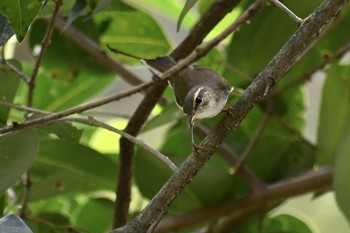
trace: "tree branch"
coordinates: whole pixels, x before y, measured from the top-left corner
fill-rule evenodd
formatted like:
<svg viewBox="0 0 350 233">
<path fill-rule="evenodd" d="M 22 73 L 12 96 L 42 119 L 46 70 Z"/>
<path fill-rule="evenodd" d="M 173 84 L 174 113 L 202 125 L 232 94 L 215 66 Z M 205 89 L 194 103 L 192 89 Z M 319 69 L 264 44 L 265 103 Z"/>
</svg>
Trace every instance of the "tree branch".
<svg viewBox="0 0 350 233">
<path fill-rule="evenodd" d="M 350 52 L 350 42 L 339 49 L 335 54 L 325 58 L 325 60 L 310 70 L 305 72 L 305 73 L 298 78 L 294 80 L 284 87 L 278 90 L 273 93 L 273 97 L 276 97 L 280 95 L 289 89 L 298 85 L 310 79 L 311 75 L 318 71 L 323 69 L 329 64 L 334 61 L 341 59 L 349 50 Z"/>
<path fill-rule="evenodd" d="M 155 83 L 152 81 L 147 83 L 141 84 L 130 89 L 119 93 L 115 95 L 112 95 L 102 99 L 92 102 L 75 107 L 70 108 L 66 110 L 48 115 L 40 118 L 38 118 L 21 123 L 17 123 L 5 127 L 0 129 L 0 135 L 8 133 L 13 131 L 20 130 L 33 127 L 40 125 L 46 124 L 58 119 L 74 114 L 83 112 L 89 109 L 101 106 L 101 105 L 109 103 L 113 101 L 116 101 L 129 96 L 133 94 L 137 93 L 146 89 L 153 85 Z"/>
<path fill-rule="evenodd" d="M 43 39 L 41 43 L 41 47 L 39 55 L 36 62 L 30 79 L 28 85 L 29 90 L 28 95 L 28 100 L 27 104 L 30 108 L 31 107 L 33 102 L 33 97 L 35 85 L 36 78 L 42 61 L 44 55 L 48 46 L 49 46 L 54 28 L 54 24 L 59 12 L 59 10 L 63 2 L 63 0 L 57 0 L 55 6 L 52 16 L 46 31 Z"/>
<path fill-rule="evenodd" d="M 271 0 L 274 4 L 290 17 L 299 27 L 304 21 L 288 8 L 282 3 L 278 0 Z"/>
<path fill-rule="evenodd" d="M 113 233 L 124 232 L 143 232 L 147 231 L 148 227 L 161 216 L 164 215 L 166 210 L 172 202 L 182 191 L 187 184 L 191 182 L 196 174 L 204 164 L 224 141 L 230 133 L 232 133 L 253 107 L 263 97 L 269 94 L 274 85 L 298 60 L 301 56 L 305 54 L 308 50 L 320 36 L 325 29 L 327 24 L 333 21 L 332 19 L 339 13 L 346 1 L 347 0 L 326 0 L 310 15 L 270 62 L 245 91 L 235 105 L 230 108 L 233 116 L 222 119 L 206 138 L 202 142 L 199 146 L 204 149 L 199 152 L 195 159 L 193 155 L 187 158 L 170 178 L 148 205 L 134 220 L 125 226 L 112 231 Z"/>
<path fill-rule="evenodd" d="M 13 73 L 17 74 L 19 78 L 23 80 L 26 84 L 29 84 L 29 80 L 31 79 L 14 65 L 12 63 L 5 59 L 5 57 L 1 56 L 0 57 L 1 62 L 7 66 Z"/>
<path fill-rule="evenodd" d="M 212 207 L 197 210 L 189 212 L 180 216 L 172 217 L 162 220 L 156 229 L 156 233 L 176 231 L 176 230 L 181 228 L 188 227 L 192 225 L 212 221 L 223 216 L 229 217 L 230 221 L 247 212 L 249 213 L 254 212 L 267 206 L 283 201 L 288 198 L 312 192 L 323 191 L 330 189 L 332 185 L 332 177 L 333 169 L 330 167 L 323 167 L 315 171 L 310 171 L 295 177 L 291 178 L 266 186 L 265 188 L 250 194 L 242 198 L 229 200 Z"/>
<path fill-rule="evenodd" d="M 173 171 L 177 169 L 176 165 L 166 156 L 144 143 L 138 139 L 125 132 L 100 121 L 99 121 L 92 117 L 88 117 L 87 119 L 83 118 L 77 118 L 71 117 L 73 118 L 62 118 L 58 121 L 74 122 L 102 128 L 118 134 L 125 138 L 134 144 L 137 145 L 155 156 L 166 165 Z"/>
</svg>

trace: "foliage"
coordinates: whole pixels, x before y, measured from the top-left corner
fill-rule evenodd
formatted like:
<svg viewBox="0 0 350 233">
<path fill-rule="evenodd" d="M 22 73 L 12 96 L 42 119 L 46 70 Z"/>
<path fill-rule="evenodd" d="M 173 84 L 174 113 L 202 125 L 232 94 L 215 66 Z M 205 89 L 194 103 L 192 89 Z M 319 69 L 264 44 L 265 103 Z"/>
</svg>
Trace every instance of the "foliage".
<svg viewBox="0 0 350 233">
<path fill-rule="evenodd" d="M 103 147 L 96 145 L 96 141 L 107 141 L 108 134 L 95 127 L 74 123 L 74 119 L 65 119 L 48 123 L 43 120 L 30 127 L 21 130 L 20 123 L 48 117 L 102 98 L 124 75 L 114 73 L 108 61 L 117 61 L 131 66 L 138 65 L 134 60 L 108 50 L 106 45 L 140 57 L 151 58 L 167 54 L 177 45 L 171 44 L 169 31 L 184 30 L 192 28 L 196 20 L 203 16 L 210 5 L 209 0 L 193 1 L 160 1 L 139 0 L 131 1 L 77 0 L 73 3 L 69 1 L 40 1 L 36 0 L 18 1 L 3 0 L 0 4 L 0 44 L 2 51 L 0 70 L 0 130 L 11 128 L 9 132 L 0 135 L 0 208 L 2 216 L 13 213 L 22 217 L 33 232 L 105 232 L 113 228 L 114 194 L 119 176 L 119 148 L 116 141 L 108 147 L 116 147 L 117 154 L 107 154 Z M 335 56 L 341 47 L 349 51 L 350 33 L 344 33 L 350 26 L 350 8 L 347 4 L 329 30 L 310 50 L 281 80 L 270 97 L 262 101 L 248 114 L 234 133 L 228 136 L 226 142 L 232 153 L 242 155 L 248 150 L 249 155 L 243 164 L 259 182 L 268 185 L 313 171 L 318 167 L 334 166 L 334 190 L 339 207 L 350 223 L 349 175 L 350 115 L 350 61 L 339 62 L 341 56 Z M 266 6 L 246 24 L 242 25 L 231 37 L 197 62 L 202 65 L 207 66 L 221 74 L 236 88 L 246 88 L 257 74 L 264 68 L 298 27 L 288 16 L 274 5 Z M 215 154 L 169 208 L 167 217 L 182 216 L 191 211 L 199 211 L 250 195 L 255 186 L 234 172 L 235 167 L 224 159 L 223 152 L 219 150 Z M 169 87 L 163 95 L 170 101 L 167 105 L 159 105 L 142 129 L 141 136 L 155 132 L 159 151 L 166 155 L 179 167 L 191 152 L 191 143 L 185 116 L 177 109 Z M 162 187 L 172 174 L 172 170 L 144 148 L 137 148 L 134 164 L 133 193 L 129 219 L 134 218 Z M 242 218 L 241 225 L 233 221 L 231 228 L 241 232 L 312 232 L 311 228 L 301 219 L 288 215 L 272 216 L 272 210 L 284 203 L 279 201 L 275 206 L 257 203 L 258 208 Z M 320 100 L 317 140 L 313 143 L 304 138 L 303 133 L 306 124 L 307 98 L 304 90 L 307 82 L 319 70 L 326 76 Z M 41 61 L 33 63 L 23 58 L 5 60 L 8 40 L 13 35 L 30 49 L 27 55 L 37 61 L 50 23 L 47 16 L 53 16 L 55 9 L 59 9 L 57 21 L 65 20 L 61 26 L 57 23 Z M 285 4 L 300 17 L 305 18 L 321 4 L 321 0 L 300 2 L 287 0 Z M 193 232 L 199 229 L 220 229 L 218 217 L 204 222 L 200 220 L 190 228 L 179 225 L 179 232 Z M 119 117 L 125 115 L 126 110 L 112 108 L 113 116 L 107 114 L 100 119 L 122 122 Z M 247 0 L 242 2 L 231 12 L 231 17 L 236 17 L 252 3 Z M 74 117 L 93 116 L 99 119 L 101 113 L 76 111 Z M 220 117 L 201 121 L 205 127 L 214 128 Z M 78 33 L 92 42 L 98 50 L 79 41 Z M 34 86 L 29 85 L 36 68 L 39 69 Z M 31 90 L 34 96 L 33 105 L 26 101 Z M 240 96 L 231 96 L 227 104 L 234 104 Z M 165 30 L 165 24 L 161 22 L 164 17 L 170 22 L 169 30 Z M 219 32 L 225 29 L 222 23 L 214 29 Z M 196 142 L 204 137 L 197 133 Z M 309 191 L 317 193 L 325 188 Z M 130 103 L 127 108 L 134 109 Z M 26 179 L 29 175 L 30 185 Z"/>
</svg>

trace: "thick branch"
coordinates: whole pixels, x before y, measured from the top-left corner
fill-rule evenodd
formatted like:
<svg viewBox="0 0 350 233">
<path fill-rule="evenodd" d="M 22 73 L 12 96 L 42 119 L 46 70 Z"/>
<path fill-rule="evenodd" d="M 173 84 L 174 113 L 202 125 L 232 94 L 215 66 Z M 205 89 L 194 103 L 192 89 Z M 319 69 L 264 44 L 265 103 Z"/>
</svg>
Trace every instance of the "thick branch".
<svg viewBox="0 0 350 233">
<path fill-rule="evenodd" d="M 291 197 L 304 194 L 310 192 L 324 191 L 332 187 L 332 175 L 333 169 L 329 167 L 324 167 L 314 171 L 308 172 L 297 177 L 287 179 L 267 186 L 263 189 L 257 191 L 243 198 L 230 200 L 209 208 L 202 209 L 190 212 L 181 216 L 169 218 L 161 221 L 155 232 L 159 233 L 162 232 L 170 232 L 185 227 L 217 219 L 222 216 L 236 217 L 248 210 L 254 210 L 254 211 L 279 202 Z"/>
<path fill-rule="evenodd" d="M 170 178 L 155 197 L 151 200 L 148 206 L 129 224 L 121 228 L 111 231 L 115 233 L 120 232 L 144 232 L 161 216 L 165 214 L 165 211 L 172 202 L 184 188 L 187 184 L 191 182 L 196 174 L 200 169 L 205 161 L 209 159 L 214 152 L 235 129 L 253 107 L 263 97 L 269 94 L 274 85 L 296 62 L 300 57 L 306 53 L 311 46 L 317 40 L 324 30 L 326 26 L 339 12 L 347 0 L 327 0 L 317 8 L 312 15 L 309 16 L 294 34 L 248 88 L 245 91 L 241 97 L 234 106 L 230 109 L 234 116 L 225 118 L 219 122 L 217 126 L 212 131 L 203 141 L 199 146 L 204 149 L 197 154 L 196 159 L 192 156 L 188 157 L 178 169 Z M 198 160 L 202 160 L 202 164 L 199 164 Z"/>
</svg>

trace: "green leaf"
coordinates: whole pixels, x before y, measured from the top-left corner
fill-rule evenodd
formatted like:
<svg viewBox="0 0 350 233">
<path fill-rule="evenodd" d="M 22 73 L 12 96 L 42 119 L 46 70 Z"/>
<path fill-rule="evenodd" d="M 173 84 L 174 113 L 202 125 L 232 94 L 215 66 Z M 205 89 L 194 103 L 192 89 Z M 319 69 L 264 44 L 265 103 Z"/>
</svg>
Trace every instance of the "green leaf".
<svg viewBox="0 0 350 233">
<path fill-rule="evenodd" d="M 69 15 L 63 30 L 64 30 L 75 21 L 75 20 L 86 7 L 87 6 L 87 2 L 84 0 L 76 0 L 74 5 Z"/>
<path fill-rule="evenodd" d="M 124 52 L 138 56 L 148 58 L 155 57 L 166 54 L 170 50 L 170 45 L 157 22 L 152 17 L 145 13 L 125 5 L 123 6 L 119 1 L 113 1 L 109 7 L 104 11 L 98 12 L 93 17 L 94 21 L 101 29 L 104 25 L 104 30 L 100 38 L 100 43 L 123 51 Z M 116 55 L 110 52 L 111 55 L 117 57 L 121 60 L 130 61 L 130 58 L 125 58 L 125 56 Z M 131 62 L 135 62 L 134 58 Z"/>
<path fill-rule="evenodd" d="M 24 131 L 20 131 L 7 134 L 0 137 L 0 161 L 2 161 L 0 164 L 0 195 L 8 188 L 12 186 L 31 165 L 37 152 L 38 146 L 38 140 L 35 132 L 31 130 L 26 130 Z"/>
<path fill-rule="evenodd" d="M 199 0 L 186 0 L 185 6 L 183 8 L 177 22 L 177 32 L 178 32 L 181 26 L 181 24 L 183 20 L 186 15 L 196 3 Z"/>
<path fill-rule="evenodd" d="M 65 233 L 70 231 L 72 227 L 71 228 L 69 220 L 67 217 L 60 213 L 47 213 L 43 212 L 34 217 L 36 218 L 35 219 L 27 220 L 28 224 L 33 231 L 33 232 L 48 233 Z"/>
<path fill-rule="evenodd" d="M 78 143 L 82 134 L 83 130 L 79 129 L 75 127 L 70 123 L 64 122 L 57 122 L 55 123 L 54 123 L 46 125 L 40 127 L 40 129 L 45 131 L 49 133 L 53 133 L 54 134 L 61 139 L 71 142 L 75 142 Z"/>
<path fill-rule="evenodd" d="M 350 125 L 349 118 L 347 118 L 343 130 L 336 153 L 335 163 L 334 168 L 334 187 L 336 200 L 340 208 L 350 224 L 350 201 L 349 197 L 350 189 L 350 184 L 348 178 L 350 174 L 349 163 L 350 165 L 350 158 L 349 154 L 350 148 Z"/>
<path fill-rule="evenodd" d="M 183 193 L 177 198 L 171 206 L 170 210 L 177 213 L 188 211 L 197 208 L 211 205 L 218 202 L 223 199 L 226 195 L 231 182 L 232 177 L 229 173 L 229 166 L 216 155 L 214 155 L 204 168 L 200 171 L 191 184 L 187 186 Z M 172 173 L 170 169 L 152 155 L 142 150 L 139 150 L 135 159 L 135 180 L 141 193 L 147 198 L 151 198 L 155 195 L 168 179 Z M 161 152 L 167 156 L 176 164 L 180 164 L 191 152 L 191 142 L 186 121 L 183 121 L 183 124 L 176 125 L 171 129 L 166 137 L 165 143 L 162 148 Z M 152 185 L 149 184 L 151 180 Z"/>
<path fill-rule="evenodd" d="M 115 75 L 98 62 L 96 59 L 60 33 L 55 30 L 51 43 L 46 52 L 36 84 L 34 99 L 34 107 L 51 111 L 57 111 L 78 105 L 93 97 L 97 94 L 113 81 Z M 35 45 L 40 43 L 47 24 L 44 20 L 37 20 L 32 27 L 30 35 L 30 42 L 33 49 Z M 75 22 L 75 26 L 84 31 L 86 30 L 87 36 L 93 39 L 97 39 L 98 35 L 98 30 L 91 20 L 81 21 L 78 18 Z"/>
<path fill-rule="evenodd" d="M 82 193 L 94 190 L 114 190 L 115 185 L 115 181 L 117 178 L 117 165 L 109 158 L 87 147 L 77 144 L 73 144 L 65 141 L 57 140 L 48 140 L 41 143 L 40 149 L 32 170 L 33 176 L 37 177 L 38 182 L 34 182 L 31 192 L 30 200 L 35 200 L 74 193 L 78 192 Z M 45 192 L 41 192 L 44 188 Z"/>
<path fill-rule="evenodd" d="M 349 123 L 350 115 L 350 101 L 349 103 L 350 95 L 350 67 L 341 66 L 334 64 L 327 70 L 327 77 L 323 87 L 318 133 L 318 152 L 317 157 L 319 164 L 323 165 L 328 164 L 333 164 L 334 159 L 340 143 Z"/>
<path fill-rule="evenodd" d="M 14 33 L 8 21 L 7 17 L 6 17 L 1 14 L 0 15 L 0 47 L 4 45 L 12 36 Z"/>
<path fill-rule="evenodd" d="M 176 121 L 185 117 L 182 111 L 173 103 L 166 106 L 164 108 L 160 114 L 154 117 L 148 121 L 145 125 L 142 130 L 142 134 L 143 133 L 156 128 Z"/>
<path fill-rule="evenodd" d="M 268 218 L 264 223 L 264 228 L 262 232 L 265 233 L 277 232 L 290 233 L 312 233 L 311 229 L 310 229 L 306 223 L 299 219 L 293 216 L 285 214 L 281 214 L 272 218 Z"/>
<path fill-rule="evenodd" d="M 114 208 L 114 203 L 110 200 L 99 198 L 101 199 L 90 199 L 86 204 L 82 206 L 80 211 L 76 220 L 76 226 L 82 229 L 86 229 L 90 232 L 99 233 L 103 233 L 107 232 L 112 228 L 112 224 L 111 219 L 113 218 Z"/>
<path fill-rule="evenodd" d="M 12 103 L 19 85 L 20 81 L 16 74 L 9 70 L 4 64 L 0 64 L 0 83 L 1 81 L 0 90 L 0 100 Z M 10 107 L 2 106 L 0 104 L 0 126 L 1 124 L 5 125 L 7 122 L 8 114 L 9 116 Z M 21 70 L 20 65 L 17 61 L 13 60 L 6 61 L 14 64 L 19 70 L 20 68 Z"/>
<path fill-rule="evenodd" d="M 8 17 L 11 26 L 16 35 L 18 41 L 21 42 L 24 38 L 30 25 L 33 21 L 37 15 L 41 7 L 42 7 L 43 1 L 37 0 L 2 0 L 0 3 L 0 13 Z"/>
<path fill-rule="evenodd" d="M 282 11 L 272 4 L 271 5 L 263 8 L 257 15 L 253 17 L 249 24 L 243 25 L 238 32 L 235 33 L 227 50 L 229 63 L 234 65 L 240 72 L 233 71 L 228 68 L 224 74 L 224 77 L 228 78 L 231 83 L 242 88 L 250 82 L 242 73 L 243 73 L 250 77 L 255 77 L 257 73 L 261 71 L 275 55 L 276 53 L 283 45 L 297 28 L 297 25 L 286 15 Z M 321 1 L 309 1 L 297 2 L 292 0 L 288 0 L 283 2 L 286 5 L 300 16 L 307 15 L 312 12 Z M 259 38 L 258 40 L 254 38 Z"/>
</svg>

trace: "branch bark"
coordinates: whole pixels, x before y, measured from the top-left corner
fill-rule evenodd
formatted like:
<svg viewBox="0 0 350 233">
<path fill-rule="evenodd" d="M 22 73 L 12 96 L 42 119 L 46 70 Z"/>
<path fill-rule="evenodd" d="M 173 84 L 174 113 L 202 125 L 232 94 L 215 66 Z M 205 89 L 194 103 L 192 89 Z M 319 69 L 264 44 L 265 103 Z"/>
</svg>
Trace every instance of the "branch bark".
<svg viewBox="0 0 350 233">
<path fill-rule="evenodd" d="M 207 12 L 194 27 L 190 33 L 186 38 L 170 55 L 176 60 L 178 60 L 190 54 L 194 48 L 202 42 L 206 36 L 224 16 L 234 8 L 239 2 L 239 0 L 221 0 L 215 2 L 208 10 Z M 132 143 L 121 137 L 120 142 L 120 162 L 119 177 L 116 192 L 117 197 L 113 222 L 113 227 L 119 227 L 125 225 L 127 221 L 131 191 L 131 180 L 133 173 L 132 168 L 133 170 L 134 147 Z M 142 101 L 131 118 L 125 130 L 128 133 L 133 136 L 137 135 L 146 121 L 152 110 L 167 86 L 167 81 L 163 80 L 150 88 Z"/>
<path fill-rule="evenodd" d="M 245 91 L 235 105 L 230 108 L 233 116 L 222 119 L 207 137 L 201 142 L 200 147 L 204 149 L 197 154 L 196 158 L 192 155 L 185 160 L 174 174 L 170 178 L 154 198 L 150 202 L 146 208 L 131 222 L 125 226 L 111 231 L 112 233 L 125 232 L 146 232 L 151 225 L 164 214 L 168 207 L 184 188 L 194 177 L 204 164 L 212 155 L 224 141 L 230 133 L 232 133 L 250 111 L 261 99 L 269 94 L 273 88 L 275 84 L 308 50 L 320 36 L 327 26 L 338 14 L 347 0 L 326 0 L 310 15 L 270 62 L 258 75 L 257 77 Z"/>
<path fill-rule="evenodd" d="M 176 231 L 178 229 L 214 220 L 222 216 L 225 216 L 232 221 L 232 218 L 236 218 L 245 213 L 253 211 L 254 212 L 265 207 L 282 201 L 287 198 L 307 193 L 313 191 L 324 191 L 332 187 L 332 175 L 333 169 L 330 167 L 323 167 L 317 170 L 305 173 L 297 177 L 295 177 L 266 186 L 265 188 L 257 191 L 245 197 L 237 199 L 233 199 L 208 208 L 192 211 L 181 216 L 168 218 L 161 221 L 155 231 L 156 233 Z"/>
</svg>

